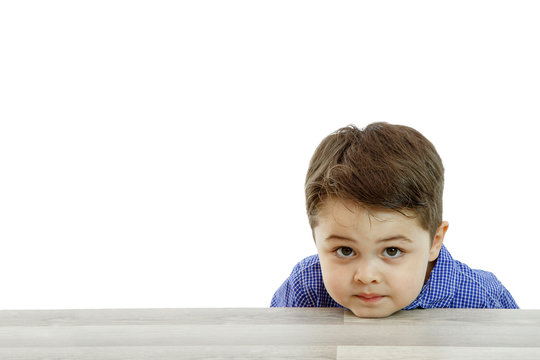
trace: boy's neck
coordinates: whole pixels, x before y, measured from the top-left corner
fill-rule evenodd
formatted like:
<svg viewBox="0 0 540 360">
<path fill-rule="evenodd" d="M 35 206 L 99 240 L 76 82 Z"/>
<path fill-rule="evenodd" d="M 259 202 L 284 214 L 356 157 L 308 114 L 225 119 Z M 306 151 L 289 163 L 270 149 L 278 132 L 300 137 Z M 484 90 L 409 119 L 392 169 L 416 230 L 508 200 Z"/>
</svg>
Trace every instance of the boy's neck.
<svg viewBox="0 0 540 360">
<path fill-rule="evenodd" d="M 429 262 L 428 261 L 428 265 L 425 277 L 424 284 L 426 284 L 437 261 L 437 259 L 433 260 L 435 261 Z"/>
</svg>

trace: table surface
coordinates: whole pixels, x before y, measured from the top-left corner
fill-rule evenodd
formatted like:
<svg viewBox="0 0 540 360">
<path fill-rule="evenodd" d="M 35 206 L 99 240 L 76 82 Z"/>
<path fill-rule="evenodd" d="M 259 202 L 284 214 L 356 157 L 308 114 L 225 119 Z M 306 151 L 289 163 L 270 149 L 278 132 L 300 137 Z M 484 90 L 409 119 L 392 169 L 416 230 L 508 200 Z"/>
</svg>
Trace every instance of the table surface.
<svg viewBox="0 0 540 360">
<path fill-rule="evenodd" d="M 377 319 L 357 318 L 347 310 L 336 308 L 272 308 L 198 309 L 117 309 L 93 310 L 0 310 L 0 359 L 162 359 L 342 359 L 483 359 L 540 359 L 540 310 L 441 309 L 401 311 L 387 318 Z"/>
</svg>

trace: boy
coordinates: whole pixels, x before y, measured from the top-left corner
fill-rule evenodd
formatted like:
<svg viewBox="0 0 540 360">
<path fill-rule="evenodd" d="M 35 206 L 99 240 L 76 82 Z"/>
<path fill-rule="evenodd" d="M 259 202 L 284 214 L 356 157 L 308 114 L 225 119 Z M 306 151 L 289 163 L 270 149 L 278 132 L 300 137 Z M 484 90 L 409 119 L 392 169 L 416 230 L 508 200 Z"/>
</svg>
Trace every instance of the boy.
<svg viewBox="0 0 540 360">
<path fill-rule="evenodd" d="M 443 243 L 449 224 L 442 220 L 442 203 L 444 172 L 442 162 L 433 144 L 417 131 L 409 127 L 384 123 L 374 123 L 361 130 L 352 125 L 338 130 L 324 139 L 314 153 L 307 173 L 305 187 L 307 212 L 318 254 L 306 258 L 295 266 L 290 276 L 276 292 L 271 302 L 271 307 L 346 307 L 359 317 L 386 317 L 401 309 L 430 308 L 519 308 L 511 295 L 492 273 L 471 269 L 466 265 L 453 259 Z"/>
</svg>

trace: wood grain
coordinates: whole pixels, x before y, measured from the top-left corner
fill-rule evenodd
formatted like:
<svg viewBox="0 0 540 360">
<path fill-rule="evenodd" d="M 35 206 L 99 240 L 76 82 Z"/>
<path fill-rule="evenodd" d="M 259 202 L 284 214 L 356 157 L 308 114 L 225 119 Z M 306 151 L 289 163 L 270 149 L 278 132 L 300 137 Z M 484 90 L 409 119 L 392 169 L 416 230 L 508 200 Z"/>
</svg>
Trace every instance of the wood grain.
<svg viewBox="0 0 540 360">
<path fill-rule="evenodd" d="M 222 359 L 349 359 L 361 357 L 403 359 L 455 358 L 464 359 L 483 358 L 487 354 L 495 354 L 490 359 L 504 358 L 519 359 L 540 358 L 540 310 L 510 310 L 442 309 L 402 311 L 384 319 L 367 319 L 357 318 L 347 310 L 335 308 L 284 308 L 250 309 L 132 309 L 0 311 L 0 359 Z"/>
<path fill-rule="evenodd" d="M 0 326 L 68 326 L 107 325 L 188 325 L 192 324 L 201 325 L 264 324 L 344 324 L 344 311 L 340 308 L 207 308 L 182 308 L 180 309 L 94 309 L 72 310 L 0 310 Z"/>
<path fill-rule="evenodd" d="M 448 359 L 471 360 L 487 359 L 492 360 L 506 360 L 510 359 L 531 360 L 538 360 L 540 357 L 540 347 L 533 348 L 481 347 L 402 347 L 404 346 L 394 347 L 350 346 L 339 346 L 337 353 L 337 360 L 355 360 L 363 358 L 370 359 L 390 360 L 401 359 L 430 360 Z"/>
<path fill-rule="evenodd" d="M 483 325 L 499 325 L 503 323 L 509 325 L 537 325 L 540 321 L 540 311 L 536 310 L 494 309 L 419 309 L 407 311 L 402 310 L 386 318 L 381 318 L 373 319 L 356 317 L 353 313 L 348 310 L 344 311 L 344 323 L 381 324 L 391 323 L 394 325 L 409 325 L 416 320 L 422 320 L 423 325 L 444 326 L 450 326 L 459 324 L 459 326 L 470 325 L 474 326 Z"/>
<path fill-rule="evenodd" d="M 267 360 L 272 359 L 296 360 L 301 359 L 311 360 L 320 359 L 336 359 L 337 348 L 333 346 L 328 347 L 318 346 L 232 346 L 138 346 L 116 347 L 55 347 L 41 348 L 37 347 L 25 348 L 0 348 L 0 360 L 66 360 L 71 359 L 80 360 L 169 360 L 188 359 L 192 360 L 223 359 L 237 359 L 254 360 L 263 359 Z"/>
</svg>

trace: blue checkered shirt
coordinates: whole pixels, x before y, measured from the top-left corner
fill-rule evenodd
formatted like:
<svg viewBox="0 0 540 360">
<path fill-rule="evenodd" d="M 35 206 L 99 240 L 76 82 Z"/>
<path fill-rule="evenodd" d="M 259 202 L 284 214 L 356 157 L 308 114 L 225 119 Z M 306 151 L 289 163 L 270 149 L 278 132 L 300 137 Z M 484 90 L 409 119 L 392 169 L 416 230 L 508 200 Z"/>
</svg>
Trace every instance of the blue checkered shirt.
<svg viewBox="0 0 540 360">
<path fill-rule="evenodd" d="M 413 302 L 404 308 L 404 310 L 419 308 L 489 308 L 494 309 L 499 308 L 518 309 L 517 305 L 510 293 L 492 273 L 480 270 L 471 269 L 466 265 L 454 259 L 443 245 L 436 263 L 427 282 L 423 286 L 419 295 Z M 274 294 L 271 303 L 271 307 L 342 307 L 328 293 L 324 285 L 318 255 L 312 255 L 297 263 L 289 277 Z"/>
</svg>

